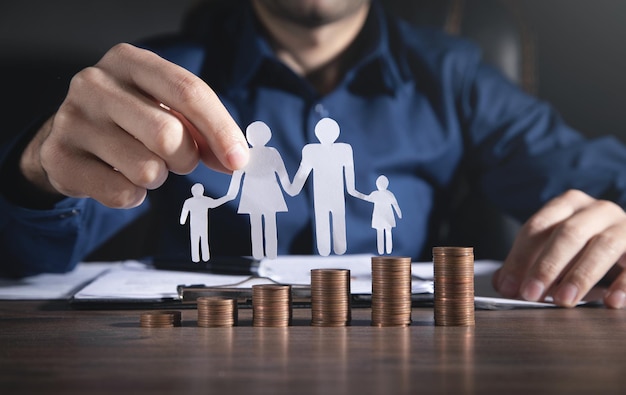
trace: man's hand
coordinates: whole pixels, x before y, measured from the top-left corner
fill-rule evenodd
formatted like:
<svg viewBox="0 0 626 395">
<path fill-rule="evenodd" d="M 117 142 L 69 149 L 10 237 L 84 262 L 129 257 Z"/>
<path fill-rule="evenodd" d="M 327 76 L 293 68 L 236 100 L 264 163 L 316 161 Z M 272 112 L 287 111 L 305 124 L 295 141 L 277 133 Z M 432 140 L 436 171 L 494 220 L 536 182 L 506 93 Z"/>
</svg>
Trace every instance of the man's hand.
<svg viewBox="0 0 626 395">
<path fill-rule="evenodd" d="M 248 161 L 248 146 L 243 134 L 211 88 L 190 72 L 161 58 L 152 52 L 126 44 L 119 44 L 110 50 L 95 66 L 84 69 L 73 78 L 66 98 L 55 115 L 42 128 L 26 148 L 20 162 L 20 169 L 27 179 L 44 191 L 75 197 L 91 197 L 108 206 L 120 208 L 136 206 L 144 200 L 148 189 L 155 189 L 165 182 L 169 171 L 179 174 L 190 173 L 201 160 L 214 169 L 228 172 L 243 167 Z"/>
<path fill-rule="evenodd" d="M 569 307 L 576 305 L 614 266 L 620 267 L 619 273 L 613 278 L 610 286 L 604 297 L 605 305 L 612 308 L 622 308 L 626 303 L 626 271 L 622 270 L 626 265 L 626 214 L 621 207 L 608 201 L 594 199 L 581 191 L 571 190 L 547 203 L 543 208 L 525 223 L 501 269 L 493 277 L 494 286 L 504 297 L 519 297 L 532 301 L 542 300 L 546 296 L 551 295 L 557 305 Z"/>
</svg>

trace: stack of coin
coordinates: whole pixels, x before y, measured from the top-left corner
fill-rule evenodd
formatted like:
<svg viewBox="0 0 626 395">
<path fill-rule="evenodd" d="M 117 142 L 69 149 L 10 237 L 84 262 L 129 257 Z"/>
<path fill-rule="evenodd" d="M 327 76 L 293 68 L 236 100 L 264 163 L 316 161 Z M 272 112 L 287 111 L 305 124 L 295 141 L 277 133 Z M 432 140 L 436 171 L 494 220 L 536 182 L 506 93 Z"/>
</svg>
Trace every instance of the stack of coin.
<svg viewBox="0 0 626 395">
<path fill-rule="evenodd" d="M 472 247 L 433 247 L 434 275 L 434 311 L 435 325 L 442 326 L 475 326 L 474 311 L 474 256 Z"/>
<path fill-rule="evenodd" d="M 258 284 L 252 286 L 253 322 L 253 326 L 262 327 L 286 327 L 291 325 L 292 317 L 292 294 L 290 285 L 268 284 Z"/>
<path fill-rule="evenodd" d="M 344 269 L 313 269 L 311 272 L 311 306 L 312 318 L 311 325 L 316 326 L 325 326 L 336 327 L 349 325 L 351 320 L 351 311 L 350 274 L 350 270 Z"/>
<path fill-rule="evenodd" d="M 197 297 L 197 308 L 198 312 L 197 325 L 201 327 L 231 327 L 237 325 L 238 317 L 237 303 L 236 299 L 215 296 Z"/>
<path fill-rule="evenodd" d="M 181 327 L 181 311 L 153 311 L 151 312 L 142 313 L 140 317 L 140 326 L 146 328 L 156 328 Z"/>
<path fill-rule="evenodd" d="M 401 326 L 408 326 L 411 322 L 411 261 L 410 257 L 382 257 L 378 256 L 371 259 L 372 269 L 372 325 L 380 327 Z"/>
</svg>

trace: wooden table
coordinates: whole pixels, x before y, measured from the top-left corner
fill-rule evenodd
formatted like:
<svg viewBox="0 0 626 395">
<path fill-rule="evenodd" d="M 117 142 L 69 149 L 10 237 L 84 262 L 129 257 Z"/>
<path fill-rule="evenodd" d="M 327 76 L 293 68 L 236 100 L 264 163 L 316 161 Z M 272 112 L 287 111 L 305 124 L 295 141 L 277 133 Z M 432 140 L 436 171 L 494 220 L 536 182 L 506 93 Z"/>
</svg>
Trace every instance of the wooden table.
<svg viewBox="0 0 626 395">
<path fill-rule="evenodd" d="M 309 326 L 310 309 L 295 309 L 293 326 L 286 328 L 256 328 L 251 326 L 251 310 L 240 310 L 240 326 L 224 330 L 196 327 L 196 310 L 183 310 L 183 328 L 148 329 L 139 327 L 140 310 L 104 311 L 73 310 L 62 303 L 0 301 L 0 393 L 67 394 L 185 394 L 189 393 L 244 394 L 409 394 L 436 393 L 459 394 L 544 394 L 574 393 L 597 394 L 626 393 L 626 311 L 596 308 L 476 311 L 476 327 L 434 327 L 432 308 L 413 309 L 413 325 L 405 328 L 378 328 L 370 326 L 370 309 L 353 309 L 353 326 L 341 328 L 318 328 Z"/>
</svg>

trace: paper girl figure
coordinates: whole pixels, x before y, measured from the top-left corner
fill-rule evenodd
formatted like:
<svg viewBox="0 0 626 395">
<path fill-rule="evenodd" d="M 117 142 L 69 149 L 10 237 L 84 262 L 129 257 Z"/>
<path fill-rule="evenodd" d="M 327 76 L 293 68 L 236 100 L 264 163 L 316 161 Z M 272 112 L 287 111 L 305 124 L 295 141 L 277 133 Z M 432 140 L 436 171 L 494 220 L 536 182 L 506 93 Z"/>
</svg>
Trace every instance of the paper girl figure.
<svg viewBox="0 0 626 395">
<path fill-rule="evenodd" d="M 389 182 L 386 176 L 380 175 L 376 181 L 377 190 L 366 196 L 364 200 L 374 203 L 372 219 L 372 228 L 377 229 L 377 243 L 378 253 L 381 255 L 385 253 L 391 254 L 392 250 L 392 228 L 396 226 L 394 210 L 400 220 L 402 217 L 401 210 L 393 193 L 387 189 Z"/>
<path fill-rule="evenodd" d="M 297 193 L 301 190 L 310 173 L 313 172 L 314 181 L 313 186 L 316 237 L 318 251 L 321 256 L 329 256 L 331 248 L 331 233 L 333 244 L 333 251 L 337 254 L 344 254 L 347 249 L 345 217 L 345 199 L 344 188 L 351 195 L 362 199 L 366 197 L 355 189 L 354 165 L 352 148 L 349 144 L 336 142 L 340 132 L 339 126 L 335 120 L 328 118 L 322 118 L 315 127 L 315 134 L 320 143 L 307 144 L 302 151 L 302 160 L 293 182 L 293 191 Z"/>
<path fill-rule="evenodd" d="M 225 202 L 226 198 L 215 199 L 205 196 L 203 184 L 197 183 L 191 187 L 192 197 L 187 199 L 183 205 L 180 218 L 180 224 L 184 225 L 189 217 L 192 262 L 200 262 L 200 250 L 203 262 L 210 260 L 208 229 L 208 217 L 209 209 L 219 206 Z"/>
<path fill-rule="evenodd" d="M 266 256 L 270 258 L 277 258 L 277 235 L 276 216 L 277 212 L 287 212 L 287 208 L 281 187 L 289 191 L 291 184 L 282 158 L 275 148 L 265 146 L 271 137 L 271 130 L 266 124 L 260 121 L 255 121 L 246 128 L 246 137 L 251 147 L 249 161 L 246 167 L 233 173 L 226 199 L 233 200 L 237 195 L 241 183 L 241 195 L 237 213 L 249 214 L 251 227 L 252 252 L 254 259 L 260 259 Z M 276 177 L 277 175 L 280 181 L 280 186 Z"/>
</svg>

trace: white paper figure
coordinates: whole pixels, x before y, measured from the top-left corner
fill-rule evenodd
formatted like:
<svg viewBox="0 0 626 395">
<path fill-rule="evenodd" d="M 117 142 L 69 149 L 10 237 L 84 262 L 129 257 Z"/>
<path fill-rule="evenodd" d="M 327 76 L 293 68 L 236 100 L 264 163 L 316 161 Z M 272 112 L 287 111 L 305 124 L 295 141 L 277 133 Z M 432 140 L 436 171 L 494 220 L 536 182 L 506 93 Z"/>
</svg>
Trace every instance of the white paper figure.
<svg viewBox="0 0 626 395">
<path fill-rule="evenodd" d="M 200 251 L 203 262 L 210 260 L 209 245 L 208 226 L 209 222 L 208 217 L 209 209 L 219 206 L 225 202 L 226 198 L 215 199 L 205 196 L 203 184 L 197 183 L 191 187 L 192 197 L 187 199 L 183 205 L 180 218 L 180 224 L 184 225 L 189 217 L 191 248 L 192 262 L 200 262 Z"/>
<path fill-rule="evenodd" d="M 282 158 L 275 148 L 265 146 L 271 137 L 271 130 L 266 124 L 260 121 L 255 121 L 247 127 L 246 136 L 251 147 L 249 161 L 246 167 L 233 173 L 229 189 L 225 198 L 232 200 L 237 196 L 241 183 L 241 195 L 237 213 L 249 214 L 251 227 L 252 254 L 255 259 L 260 259 L 266 256 L 270 258 L 277 258 L 277 237 L 276 216 L 277 212 L 288 212 L 281 187 L 289 191 L 291 184 Z M 280 181 L 280 186 L 276 177 L 277 175 Z"/>
<path fill-rule="evenodd" d="M 377 229 L 377 244 L 378 254 L 383 255 L 386 251 L 387 255 L 392 253 L 392 228 L 396 226 L 394 210 L 400 220 L 402 217 L 401 210 L 393 193 L 387 189 L 389 183 L 388 178 L 381 174 L 376 181 L 376 185 L 378 190 L 373 192 L 366 196 L 364 200 L 374 203 L 372 219 L 372 228 Z"/>
<path fill-rule="evenodd" d="M 362 199 L 366 197 L 355 189 L 354 165 L 352 148 L 349 144 L 336 142 L 340 132 L 339 126 L 335 120 L 328 118 L 322 118 L 315 127 L 315 134 L 320 143 L 307 144 L 302 151 L 302 158 L 300 166 L 293 180 L 293 190 L 296 194 L 301 190 L 310 173 L 313 172 L 313 186 L 316 236 L 318 252 L 323 256 L 329 256 L 331 249 L 331 233 L 332 235 L 333 251 L 340 255 L 345 253 L 347 249 L 345 217 L 345 199 L 344 188 L 351 195 Z"/>
</svg>

